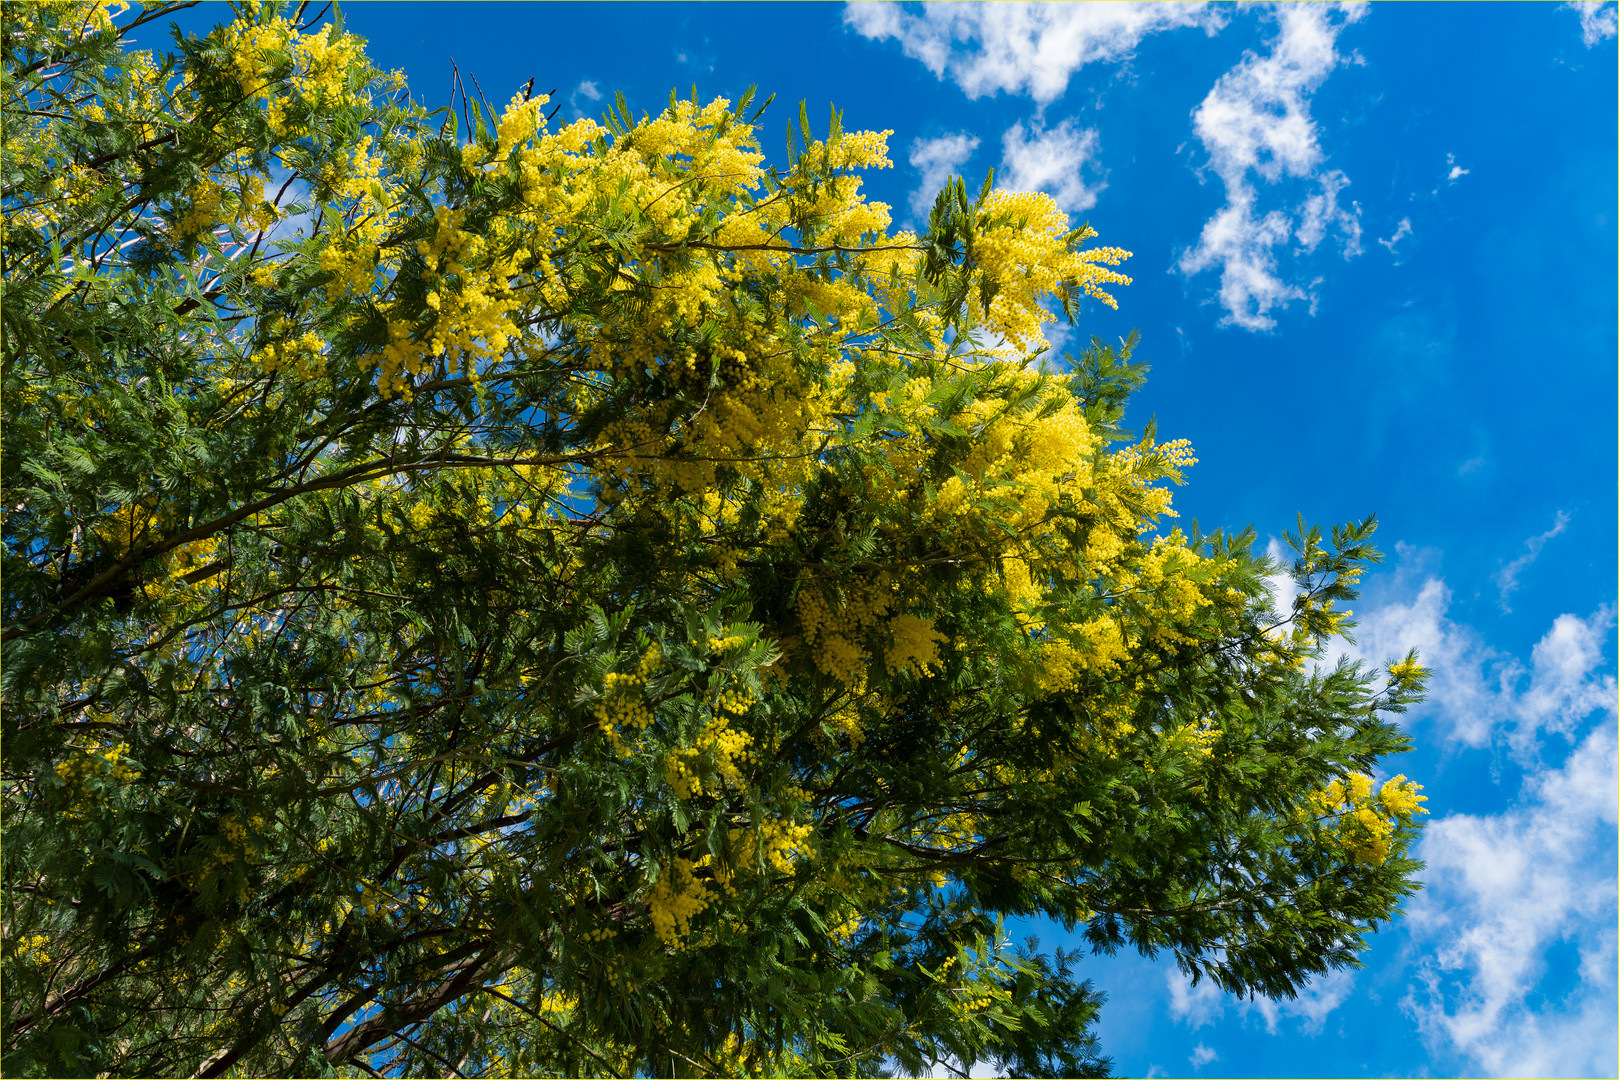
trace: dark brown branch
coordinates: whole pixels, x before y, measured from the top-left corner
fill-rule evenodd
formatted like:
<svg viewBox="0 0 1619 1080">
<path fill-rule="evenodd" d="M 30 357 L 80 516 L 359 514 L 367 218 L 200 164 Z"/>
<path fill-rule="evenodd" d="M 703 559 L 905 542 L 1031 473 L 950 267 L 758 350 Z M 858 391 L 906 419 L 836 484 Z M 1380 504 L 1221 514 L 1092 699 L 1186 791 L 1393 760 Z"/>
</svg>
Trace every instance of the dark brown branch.
<svg viewBox="0 0 1619 1080">
<path fill-rule="evenodd" d="M 484 981 L 508 967 L 514 958 L 510 952 L 491 945 L 484 953 L 424 996 L 398 1005 L 384 1006 L 382 1014 L 357 1024 L 341 1036 L 330 1041 L 321 1050 L 328 1061 L 335 1063 L 345 1061 L 390 1036 L 400 1029 L 426 1019 L 448 1004 L 480 988 Z"/>
</svg>

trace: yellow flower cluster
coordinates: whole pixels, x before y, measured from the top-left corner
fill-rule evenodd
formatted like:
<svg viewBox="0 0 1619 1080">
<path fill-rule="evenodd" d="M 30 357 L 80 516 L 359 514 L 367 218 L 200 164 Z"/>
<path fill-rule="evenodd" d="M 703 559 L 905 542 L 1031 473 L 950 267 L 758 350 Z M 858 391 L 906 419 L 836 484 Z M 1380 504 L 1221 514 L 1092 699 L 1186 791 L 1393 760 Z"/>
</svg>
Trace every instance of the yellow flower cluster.
<svg viewBox="0 0 1619 1080">
<path fill-rule="evenodd" d="M 754 738 L 747 733 L 730 729 L 728 720 L 718 713 L 723 706 L 716 702 L 716 715 L 706 723 L 693 746 L 673 751 L 666 755 L 664 769 L 665 779 L 678 797 L 684 800 L 703 793 L 701 776 L 692 768 L 695 761 L 706 752 L 711 755 L 714 772 L 724 780 L 739 786 L 743 781 L 741 767 Z M 747 708 L 742 704 L 736 711 Z"/>
<path fill-rule="evenodd" d="M 367 919 L 376 920 L 388 914 L 396 906 L 394 900 L 374 885 L 367 883 L 362 885 L 360 897 L 360 908 Z"/>
<path fill-rule="evenodd" d="M 677 857 L 672 864 L 663 866 L 648 898 L 649 912 L 654 930 L 660 940 L 669 945 L 676 944 L 689 935 L 691 920 L 710 905 L 712 898 L 706 884 L 694 876 L 692 861 Z"/>
<path fill-rule="evenodd" d="M 120 759 L 130 750 L 126 743 L 120 743 L 115 746 L 99 751 L 83 750 L 56 765 L 54 771 L 67 784 L 78 784 L 91 774 L 107 776 L 119 783 L 127 783 L 139 778 L 140 772 L 127 762 Z"/>
<path fill-rule="evenodd" d="M 889 620 L 889 628 L 893 641 L 887 653 L 887 667 L 891 674 L 907 671 L 923 677 L 927 674 L 927 669 L 939 667 L 939 644 L 945 637 L 935 629 L 931 619 L 901 613 Z"/>
<path fill-rule="evenodd" d="M 244 95 L 267 105 L 270 129 L 279 135 L 296 134 L 300 127 L 287 117 L 287 99 L 277 93 L 277 74 L 283 59 L 291 61 L 287 86 L 298 101 L 323 100 L 330 104 L 355 104 L 365 89 L 362 80 L 351 80 L 350 75 L 363 60 L 363 40 L 345 32 L 333 36 L 331 25 L 324 25 L 312 34 L 301 34 L 290 20 L 280 17 L 262 20 L 257 0 L 249 5 L 253 20 L 241 19 L 225 28 L 223 43 L 227 51 L 230 66 Z"/>
<path fill-rule="evenodd" d="M 353 243 L 339 241 L 331 244 L 321 251 L 318 258 L 319 267 L 331 276 L 325 287 L 329 297 L 334 299 L 347 290 L 362 292 L 369 290 L 374 282 L 378 263 L 378 249 L 376 245 L 363 242 Z"/>
<path fill-rule="evenodd" d="M 1401 775 L 1386 782 L 1375 797 L 1371 793 L 1372 778 L 1362 773 L 1353 773 L 1342 780 L 1335 780 L 1310 798 L 1317 812 L 1332 819 L 1338 840 L 1351 857 L 1370 865 L 1381 865 L 1386 859 L 1395 830 L 1401 823 L 1409 823 L 1416 814 L 1428 812 L 1420 805 L 1427 797 L 1419 794 L 1421 787 Z"/>
<path fill-rule="evenodd" d="M 67 818 L 79 819 L 87 816 L 92 800 L 104 807 L 110 804 L 112 795 L 105 789 L 92 793 L 83 783 L 92 776 L 108 779 L 119 785 L 126 785 L 138 779 L 142 773 L 126 760 L 122 760 L 129 748 L 124 742 L 101 750 L 79 749 L 54 767 L 54 772 L 69 789 L 69 804 L 64 813 Z"/>
<path fill-rule="evenodd" d="M 993 289 L 993 298 L 986 312 L 976 289 L 968 293 L 974 316 L 986 323 L 990 330 L 1026 353 L 1046 345 L 1041 325 L 1055 317 L 1042 305 L 1045 296 L 1087 294 L 1114 308 L 1118 305 L 1102 285 L 1131 283 L 1128 277 L 1109 268 L 1130 257 L 1130 252 L 1110 247 L 1074 251 L 1072 245 L 1095 236 L 1087 228 L 1076 235 L 1069 231 L 1067 216 L 1050 196 L 1040 192 L 992 191 L 979 212 L 980 233 L 975 246 L 982 277 Z"/>
<path fill-rule="evenodd" d="M 44 934 L 23 935 L 16 942 L 16 958 L 25 965 L 41 967 L 52 962 L 52 958 L 47 949 L 51 942 L 49 937 Z"/>
<path fill-rule="evenodd" d="M 821 591 L 811 581 L 801 584 L 795 606 L 803 636 L 818 669 L 850 686 L 856 685 L 869 659 L 859 642 L 894 603 L 894 586 L 890 576 L 884 572 L 866 583 L 846 585 L 844 598 L 835 611 Z"/>
<path fill-rule="evenodd" d="M 265 826 L 264 817 L 256 814 L 251 816 L 245 825 L 234 815 L 227 815 L 219 822 L 219 836 L 225 842 L 212 848 L 196 868 L 187 875 L 189 887 L 196 892 L 202 892 L 206 882 L 228 868 L 234 868 L 250 859 L 249 845 L 257 841 Z M 244 875 L 233 895 L 235 899 L 245 902 L 249 896 L 249 886 Z"/>
<path fill-rule="evenodd" d="M 1104 614 L 1072 624 L 1073 640 L 1053 639 L 1041 645 L 1039 680 L 1044 689 L 1057 692 L 1073 689 L 1086 671 L 1114 672 L 1118 670 L 1119 664 L 1129 656 L 1128 643 L 1116 617 Z"/>
<path fill-rule="evenodd" d="M 1410 821 L 1418 813 L 1425 814 L 1429 812 L 1419 804 L 1426 801 L 1428 797 L 1418 794 L 1423 786 L 1413 783 L 1402 774 L 1386 782 L 1380 790 L 1379 798 L 1384 808 L 1401 821 Z"/>
<path fill-rule="evenodd" d="M 958 992 L 962 995 L 959 999 L 959 1006 L 965 1010 L 976 1012 L 982 1011 L 988 1008 L 997 1001 L 999 996 L 991 986 L 980 984 L 975 984 L 971 986 L 958 988 Z"/>
<path fill-rule="evenodd" d="M 265 176 L 254 173 L 246 173 L 240 178 L 237 202 L 239 219 L 258 230 L 268 230 L 281 218 L 280 212 L 264 195 Z"/>
<path fill-rule="evenodd" d="M 130 4 L 123 0 L 54 0 L 53 2 L 22 4 L 6 11 L 6 18 L 10 26 L 9 33 L 17 37 L 43 41 L 64 51 L 74 43 L 115 29 L 113 19 L 128 10 Z"/>
<path fill-rule="evenodd" d="M 437 316 L 419 343 L 407 322 L 389 320 L 389 342 L 381 355 L 368 358 L 378 366 L 379 389 L 383 396 L 401 395 L 410 398 L 409 381 L 427 369 L 437 357 L 444 357 L 448 373 L 462 372 L 476 382 L 481 377 L 480 361 L 500 360 L 520 332 L 513 314 L 520 300 L 510 281 L 521 272 L 530 252 L 521 247 L 501 257 L 486 258 L 487 240 L 482 236 L 462 229 L 462 211 L 438 207 L 434 240 L 418 242 L 417 249 L 426 264 L 422 282 L 429 287 L 425 303 Z"/>
<path fill-rule="evenodd" d="M 600 729 L 620 756 L 627 756 L 631 751 L 622 734 L 622 729 L 626 727 L 639 731 L 650 725 L 653 719 L 652 711 L 645 701 L 642 690 L 648 678 L 662 665 L 661 647 L 655 641 L 643 655 L 635 673 L 608 672 L 604 680 L 604 694 L 593 713 Z"/>
<path fill-rule="evenodd" d="M 795 824 L 780 818 L 764 820 L 754 831 L 738 831 L 732 834 L 732 845 L 739 867 L 750 867 L 762 860 L 766 868 L 785 874 L 792 874 L 795 858 L 813 858 L 813 846 L 809 841 L 814 828 L 808 824 Z"/>
<path fill-rule="evenodd" d="M 1222 730 L 1210 721 L 1201 724 L 1193 723 L 1183 725 L 1170 736 L 1171 745 L 1196 758 L 1207 758 L 1212 754 L 1214 745 L 1222 734 Z"/>
<path fill-rule="evenodd" d="M 261 352 L 260 361 L 264 371 L 268 373 L 283 371 L 289 375 L 304 379 L 314 378 L 324 373 L 326 343 L 311 331 L 298 338 L 272 342 Z"/>
<path fill-rule="evenodd" d="M 1414 679 L 1423 674 L 1425 670 L 1423 666 L 1414 659 L 1408 659 L 1389 666 L 1388 673 L 1391 680 L 1398 681 L 1405 681 Z"/>
<path fill-rule="evenodd" d="M 205 179 L 191 188 L 187 195 L 185 211 L 177 219 L 174 227 L 177 238 L 183 243 L 193 241 L 219 224 L 222 218 L 223 187 L 210 179 Z"/>
</svg>

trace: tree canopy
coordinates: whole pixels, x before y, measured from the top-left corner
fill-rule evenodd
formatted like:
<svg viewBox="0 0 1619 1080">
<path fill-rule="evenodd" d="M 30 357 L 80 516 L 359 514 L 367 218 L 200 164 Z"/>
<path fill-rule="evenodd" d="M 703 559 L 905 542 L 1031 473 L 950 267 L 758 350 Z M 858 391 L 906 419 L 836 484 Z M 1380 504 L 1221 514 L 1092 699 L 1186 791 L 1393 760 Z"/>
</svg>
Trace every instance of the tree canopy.
<svg viewBox="0 0 1619 1080">
<path fill-rule="evenodd" d="M 1126 401 L 1145 374 L 1131 341 L 1053 360 L 1041 325 L 1112 298 L 1127 251 L 1097 245 L 1045 195 L 951 182 L 921 233 L 893 229 L 888 208 L 861 195 L 861 171 L 889 166 L 885 132 L 813 127 L 801 108 L 775 165 L 761 151 L 752 98 L 678 98 L 638 119 L 621 99 L 600 119 L 561 124 L 532 84 L 496 108 L 474 83 L 434 112 L 366 60 L 361 41 L 302 6 L 248 3 L 213 33 L 138 52 L 124 38 L 186 4 L 5 3 L 3 42 L 3 935 L 0 1031 L 7 1075 L 862 1075 L 986 1061 L 1022 1076 L 1106 1073 L 1091 1027 L 1102 1000 L 1072 955 L 1013 940 L 1005 920 L 1039 916 L 1080 932 L 1095 951 L 1140 948 L 1235 993 L 1283 996 L 1354 958 L 1414 887 L 1417 785 L 1371 779 L 1408 741 L 1389 718 L 1422 694 L 1414 655 L 1375 670 L 1330 657 L 1371 548 L 1372 519 L 1325 531 L 1299 523 L 1291 567 L 1254 550 L 1254 535 L 1173 528 L 1170 489 L 1193 462 L 1189 445 L 1122 430 Z M 1290 574 L 1296 599 L 1279 611 L 1266 578 Z"/>
</svg>

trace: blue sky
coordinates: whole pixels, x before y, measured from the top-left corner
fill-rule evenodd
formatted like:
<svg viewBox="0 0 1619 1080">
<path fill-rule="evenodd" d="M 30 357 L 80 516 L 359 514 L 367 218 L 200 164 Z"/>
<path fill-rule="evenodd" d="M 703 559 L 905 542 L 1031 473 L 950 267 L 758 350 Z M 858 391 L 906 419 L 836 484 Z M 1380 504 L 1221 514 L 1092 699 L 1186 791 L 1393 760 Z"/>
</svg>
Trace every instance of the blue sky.
<svg viewBox="0 0 1619 1080">
<path fill-rule="evenodd" d="M 671 89 L 734 98 L 750 83 L 777 94 L 765 147 L 775 151 L 802 98 L 820 129 L 833 102 L 850 128 L 890 129 L 894 169 L 869 176 L 866 187 L 904 223 L 950 173 L 1048 191 L 1108 242 L 1134 251 L 1118 310 L 1086 308 L 1068 344 L 1140 330 L 1153 375 L 1131 410 L 1135 425 L 1155 414 L 1162 437 L 1189 437 L 1201 458 L 1176 504 L 1206 527 L 1256 525 L 1264 543 L 1303 516 L 1325 524 L 1378 513 L 1387 564 L 1366 582 L 1356 654 L 1378 661 L 1417 646 L 1436 673 L 1433 700 L 1408 719 L 1418 748 L 1395 766 L 1427 785 L 1433 819 L 1422 843 L 1428 885 L 1400 923 L 1375 937 L 1364 969 L 1323 979 L 1294 1003 L 1241 1002 L 1185 983 L 1170 964 L 1126 956 L 1087 964 L 1110 998 L 1100 1036 L 1123 1076 L 1616 1075 L 1615 606 L 1616 199 L 1615 4 L 1308 6 L 1151 5 L 524 5 L 364 3 L 344 9 L 380 67 L 404 69 L 418 98 L 435 107 L 448 101 L 451 57 L 501 103 L 530 76 L 556 90 L 564 115 L 598 115 L 616 91 L 637 111 L 660 109 Z M 226 16 L 208 4 L 181 21 L 200 28 Z M 1047 945 L 1068 944 L 1059 929 L 1034 926 Z"/>
</svg>

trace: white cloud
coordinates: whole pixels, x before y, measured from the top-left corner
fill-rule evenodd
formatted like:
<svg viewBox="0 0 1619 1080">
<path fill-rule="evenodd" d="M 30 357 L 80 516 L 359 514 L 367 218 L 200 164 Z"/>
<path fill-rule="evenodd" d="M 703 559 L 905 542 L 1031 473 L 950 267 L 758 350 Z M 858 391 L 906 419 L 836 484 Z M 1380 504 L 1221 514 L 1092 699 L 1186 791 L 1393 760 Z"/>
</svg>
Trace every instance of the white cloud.
<svg viewBox="0 0 1619 1080">
<path fill-rule="evenodd" d="M 1532 771 L 1516 808 L 1497 815 L 1452 814 L 1428 826 L 1417 854 L 1427 862 L 1427 889 L 1410 904 L 1409 926 L 1416 944 L 1428 954 L 1419 971 L 1422 984 L 1402 1002 L 1426 1036 L 1466 1056 L 1489 1076 L 1612 1076 L 1619 1046 L 1613 1021 L 1619 1002 L 1615 984 L 1616 938 L 1615 822 L 1619 820 L 1615 726 L 1611 719 L 1588 733 L 1560 769 Z M 1558 944 L 1571 945 L 1579 958 L 1577 975 L 1567 987 L 1547 981 L 1547 975 L 1575 976 L 1574 970 L 1548 971 L 1546 952 Z"/>
<path fill-rule="evenodd" d="M 1595 675 L 1603 660 L 1602 645 L 1607 630 L 1613 623 L 1613 608 L 1603 608 L 1585 620 L 1571 614 L 1561 614 L 1533 649 L 1530 685 L 1516 701 L 1519 723 L 1528 733 L 1538 729 L 1571 737 L 1584 718 L 1599 712 L 1615 713 L 1615 697 L 1619 690 L 1612 675 L 1605 677 Z"/>
<path fill-rule="evenodd" d="M 1200 1068 L 1218 1059 L 1220 1055 L 1215 1050 L 1200 1043 L 1193 1050 L 1189 1060 L 1194 1069 Z"/>
<path fill-rule="evenodd" d="M 1454 153 L 1447 153 L 1446 158 L 1446 163 L 1449 167 L 1447 179 L 1450 183 L 1454 183 L 1462 176 L 1470 174 L 1470 170 L 1462 167 L 1456 163 Z"/>
<path fill-rule="evenodd" d="M 1338 192 L 1349 184 L 1347 177 L 1338 169 L 1321 176 L 1321 190 L 1307 198 L 1300 208 L 1300 222 L 1295 234 L 1305 252 L 1313 251 L 1326 236 L 1329 228 L 1336 228 L 1342 239 L 1343 252 L 1346 258 L 1360 254 L 1362 228 L 1360 222 L 1360 209 L 1358 203 L 1351 203 L 1353 213 L 1339 206 L 1337 199 Z"/>
<path fill-rule="evenodd" d="M 918 139 L 913 142 L 909 158 L 910 164 L 920 172 L 919 187 L 910 195 L 910 208 L 920 221 L 926 219 L 940 190 L 950 177 L 960 174 L 963 166 L 981 144 L 979 138 L 966 132 L 959 132 L 930 139 Z"/>
<path fill-rule="evenodd" d="M 1300 591 L 1289 570 L 1295 559 L 1295 554 L 1279 539 L 1272 537 L 1267 544 L 1267 556 L 1280 567 L 1277 573 L 1267 576 L 1265 580 L 1276 611 L 1283 620 L 1289 618 L 1293 609 L 1293 603 Z"/>
<path fill-rule="evenodd" d="M 1277 209 L 1261 217 L 1255 215 L 1253 194 L 1249 189 L 1231 192 L 1226 206 L 1205 224 L 1197 246 L 1183 255 L 1177 266 L 1190 277 L 1216 266 L 1221 269 L 1220 300 L 1228 315 L 1221 321 L 1251 330 L 1268 330 L 1276 324 L 1267 312 L 1297 299 L 1308 299 L 1307 291 L 1281 280 L 1276 274 L 1276 259 L 1270 250 L 1293 235 L 1290 217 Z"/>
<path fill-rule="evenodd" d="M 282 164 L 271 164 L 264 194 L 283 216 L 266 232 L 260 249 L 261 254 L 275 249 L 271 241 L 292 242 L 313 235 L 316 212 L 309 206 L 310 186 Z M 294 206 L 305 206 L 304 210 L 292 212 Z"/>
<path fill-rule="evenodd" d="M 1258 998 L 1250 1003 L 1245 1003 L 1245 1009 L 1251 1007 L 1260 1013 L 1270 1034 L 1278 1032 L 1279 1020 L 1285 1016 L 1301 1019 L 1301 1030 L 1308 1035 L 1318 1035 L 1324 1026 L 1326 1018 L 1349 998 L 1354 988 L 1354 971 L 1347 969 L 1340 969 L 1311 979 L 1295 998 L 1276 1001 L 1266 998 Z"/>
<path fill-rule="evenodd" d="M 1577 12 L 1579 16 L 1582 41 L 1587 48 L 1595 47 L 1607 38 L 1619 36 L 1619 16 L 1613 3 L 1600 0 L 1577 0 L 1562 6 Z"/>
<path fill-rule="evenodd" d="M 1398 224 L 1393 234 L 1387 238 L 1378 238 L 1377 243 L 1388 249 L 1391 254 L 1397 254 L 1396 247 L 1402 239 L 1412 234 L 1412 224 L 1409 217 L 1403 217 Z"/>
<path fill-rule="evenodd" d="M 1167 986 L 1170 993 L 1169 1009 L 1172 1019 L 1190 1026 L 1194 1030 L 1213 1023 L 1223 1015 L 1226 996 L 1212 980 L 1204 979 L 1194 987 L 1187 976 L 1174 967 L 1166 971 Z"/>
<path fill-rule="evenodd" d="M 1532 651 L 1529 664 L 1489 646 L 1470 628 L 1455 622 L 1447 615 L 1452 593 L 1441 578 L 1428 576 L 1413 590 L 1411 569 L 1403 567 L 1395 579 L 1395 591 L 1410 595 L 1360 612 L 1356 646 L 1342 646 L 1346 653 L 1373 665 L 1404 656 L 1408 649 L 1417 648 L 1431 674 L 1429 702 L 1414 710 L 1414 716 L 1432 718 L 1446 738 L 1462 747 L 1483 748 L 1500 739 L 1521 760 L 1533 760 L 1542 732 L 1571 738 L 1588 718 L 1597 713 L 1612 718 L 1619 712 L 1619 683 L 1612 674 L 1602 672 L 1602 643 L 1614 620 L 1614 609 L 1604 606 L 1585 618 L 1572 614 L 1560 615 Z M 1409 560 L 1415 553 L 1400 544 L 1400 555 Z"/>
<path fill-rule="evenodd" d="M 1182 255 L 1178 268 L 1189 277 L 1218 266 L 1221 272 L 1220 300 L 1227 313 L 1223 322 L 1252 330 L 1268 330 L 1276 324 L 1269 312 L 1311 294 L 1279 277 L 1273 249 L 1296 235 L 1306 252 L 1314 249 L 1332 226 L 1342 234 L 1345 258 L 1360 253 L 1359 207 L 1347 211 L 1338 205 L 1338 193 L 1350 182 L 1340 170 L 1318 174 L 1324 159 L 1309 108 L 1309 96 L 1343 59 L 1336 50 L 1337 35 L 1365 12 L 1362 4 L 1282 6 L 1274 11 L 1279 28 L 1265 57 L 1248 51 L 1239 64 L 1221 77 L 1194 113 L 1194 130 L 1209 155 L 1208 166 L 1223 180 L 1227 202 L 1204 227 L 1197 246 Z M 1251 173 L 1270 186 L 1289 178 L 1317 180 L 1320 188 L 1300 203 L 1296 233 L 1292 215 L 1279 209 L 1260 214 Z"/>
<path fill-rule="evenodd" d="M 844 13 L 845 24 L 863 36 L 876 40 L 897 39 L 906 55 L 920 61 L 939 78 L 950 77 L 970 99 L 1001 92 L 1025 93 L 1043 106 L 1061 97 L 1074 73 L 1088 63 L 1125 61 L 1145 35 L 1164 30 L 1197 25 L 1212 35 L 1225 23 L 1223 12 L 1205 3 L 1048 4 L 1010 1 L 1002 3 L 929 4 L 917 15 L 892 2 L 849 2 Z"/>
<path fill-rule="evenodd" d="M 1099 182 L 1089 186 L 1080 173 L 1094 159 L 1099 140 L 1096 129 L 1076 129 L 1069 119 L 1048 131 L 1035 121 L 1027 132 L 1020 121 L 1004 132 L 1001 186 L 1014 190 L 1043 191 L 1051 195 L 1062 208 L 1071 214 L 1090 209 L 1096 204 L 1098 191 L 1105 185 Z"/>
<path fill-rule="evenodd" d="M 1417 961 L 1403 1006 L 1430 1041 L 1463 1056 L 1478 1076 L 1614 1076 L 1616 989 L 1616 825 L 1619 821 L 1619 689 L 1603 651 L 1615 622 L 1613 608 L 1604 605 L 1588 617 L 1560 614 L 1534 647 L 1527 664 L 1484 643 L 1474 631 L 1448 617 L 1449 591 L 1441 578 L 1423 573 L 1422 556 L 1400 545 L 1402 562 L 1392 587 L 1398 597 L 1363 611 L 1355 653 L 1377 662 L 1417 646 L 1433 673 L 1429 702 L 1414 712 L 1439 721 L 1435 732 L 1466 748 L 1504 743 L 1526 771 L 1518 796 L 1499 814 L 1439 813 L 1425 831 L 1415 855 L 1426 862 L 1425 889 L 1408 904 L 1407 927 Z M 1563 735 L 1574 748 L 1556 768 L 1542 762 L 1540 732 Z"/>
<path fill-rule="evenodd" d="M 1552 528 L 1545 532 L 1526 541 L 1524 554 L 1502 566 L 1495 577 L 1500 593 L 1499 601 L 1502 611 L 1510 613 L 1508 598 L 1520 585 L 1518 578 L 1521 573 L 1536 561 L 1547 542 L 1565 531 L 1570 519 L 1566 513 L 1558 510 Z"/>
<path fill-rule="evenodd" d="M 1300 1019 L 1300 1029 L 1307 1035 L 1319 1034 L 1328 1016 L 1349 999 L 1354 987 L 1354 971 L 1344 969 L 1311 979 L 1295 998 L 1276 1001 L 1265 998 L 1250 1000 L 1232 998 L 1244 1016 L 1257 1011 L 1269 1034 L 1276 1034 L 1283 1017 Z M 1195 1030 L 1223 1019 L 1228 998 L 1212 981 L 1206 980 L 1193 987 L 1189 978 L 1175 968 L 1166 972 L 1170 1018 Z"/>
<path fill-rule="evenodd" d="M 589 79 L 581 81 L 568 98 L 569 107 L 574 118 L 581 119 L 585 117 L 584 108 L 590 104 L 601 100 L 603 95 L 597 82 Z"/>
</svg>

